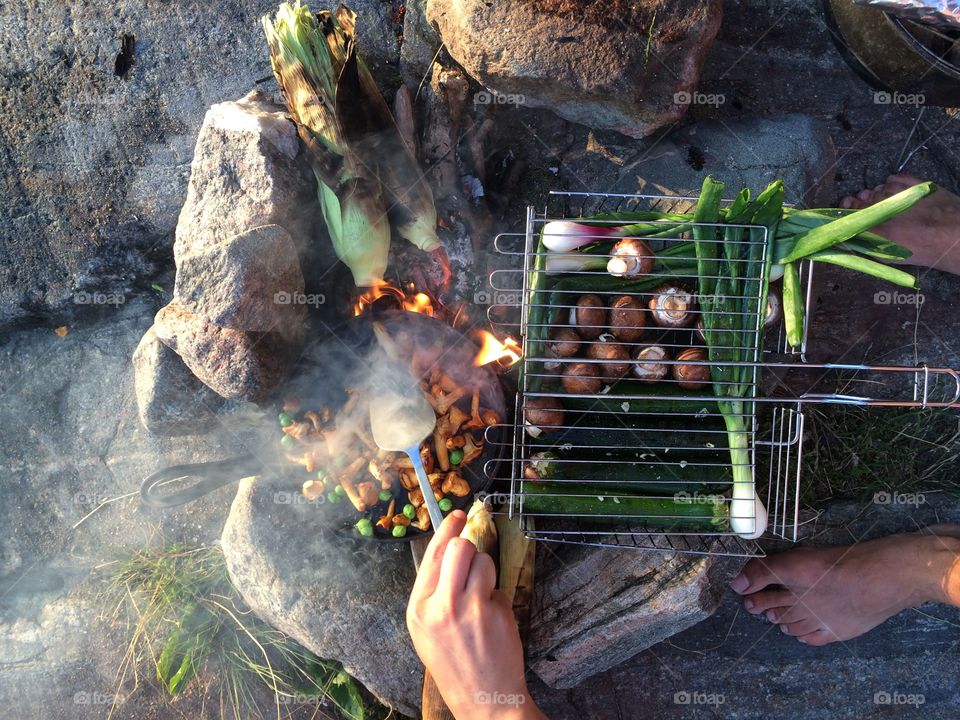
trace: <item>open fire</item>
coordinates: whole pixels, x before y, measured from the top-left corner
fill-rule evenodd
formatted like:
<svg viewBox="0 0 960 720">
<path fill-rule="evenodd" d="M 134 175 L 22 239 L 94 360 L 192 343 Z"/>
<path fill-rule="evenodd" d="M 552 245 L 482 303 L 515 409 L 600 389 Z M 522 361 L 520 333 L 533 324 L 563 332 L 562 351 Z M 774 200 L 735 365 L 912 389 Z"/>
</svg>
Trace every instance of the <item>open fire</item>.
<svg viewBox="0 0 960 720">
<path fill-rule="evenodd" d="M 354 304 L 354 316 L 359 316 L 370 311 L 377 302 L 385 298 L 392 299 L 400 309 L 448 321 L 451 326 L 455 326 L 464 319 L 463 313 L 459 311 L 452 314 L 444 311 L 443 306 L 426 292 L 418 291 L 414 283 L 407 283 L 405 288 L 384 280 L 376 283 L 360 295 Z M 471 332 L 471 336 L 480 348 L 474 359 L 474 366 L 481 366 L 496 362 L 500 368 L 510 367 L 522 358 L 522 350 L 520 344 L 513 338 L 509 336 L 501 340 L 488 330 L 479 329 Z"/>
</svg>

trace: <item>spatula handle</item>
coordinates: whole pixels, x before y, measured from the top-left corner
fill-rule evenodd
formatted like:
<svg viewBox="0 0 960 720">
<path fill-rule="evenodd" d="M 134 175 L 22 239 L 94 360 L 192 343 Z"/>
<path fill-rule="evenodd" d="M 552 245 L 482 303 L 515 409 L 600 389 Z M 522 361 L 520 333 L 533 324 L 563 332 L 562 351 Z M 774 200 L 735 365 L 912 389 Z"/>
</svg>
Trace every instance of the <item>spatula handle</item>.
<svg viewBox="0 0 960 720">
<path fill-rule="evenodd" d="M 406 452 L 411 460 L 424 498 L 424 502 L 428 510 L 433 530 L 436 531 L 444 519 L 430 483 L 420 455 L 419 444 L 406 450 Z"/>
</svg>

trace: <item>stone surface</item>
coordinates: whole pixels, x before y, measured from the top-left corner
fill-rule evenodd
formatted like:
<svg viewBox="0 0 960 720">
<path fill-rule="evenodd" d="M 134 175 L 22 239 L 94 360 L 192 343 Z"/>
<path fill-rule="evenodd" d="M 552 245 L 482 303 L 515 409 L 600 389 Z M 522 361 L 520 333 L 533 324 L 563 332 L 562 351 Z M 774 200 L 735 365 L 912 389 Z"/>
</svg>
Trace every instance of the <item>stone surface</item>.
<svg viewBox="0 0 960 720">
<path fill-rule="evenodd" d="M 272 74 L 259 17 L 276 10 L 275 0 L 229 0 L 216 6 L 206 2 L 133 2 L 65 4 L 48 0 L 8 4 L 0 14 L 0 126 L 0 191 L 5 199 L 0 218 L 0 322 L 63 307 L 75 291 L 126 292 L 141 279 L 155 273 L 157 260 L 164 260 L 184 197 L 197 133 L 207 109 L 215 103 L 239 97 Z M 354 0 L 349 6 L 359 14 L 358 31 L 365 58 L 377 73 L 389 77 L 399 58 L 391 4 L 385 0 Z M 124 33 L 135 34 L 134 63 L 125 74 L 116 74 L 116 60 Z M 273 79 L 261 86 L 276 91 Z"/>
<path fill-rule="evenodd" d="M 177 353 L 196 377 L 224 398 L 251 400 L 263 400 L 281 381 L 289 370 L 296 341 L 277 332 L 255 333 L 223 327 L 210 322 L 172 302 L 156 314 L 154 329 L 159 340 Z"/>
<path fill-rule="evenodd" d="M 205 432 L 216 412 L 223 405 L 223 398 L 198 380 L 175 352 L 159 341 L 152 326 L 143 336 L 132 357 L 135 391 L 140 421 L 149 431 L 162 435 L 174 436 Z"/>
<path fill-rule="evenodd" d="M 315 181 L 306 159 L 302 154 L 294 125 L 281 107 L 272 103 L 259 93 L 252 93 L 241 100 L 216 104 L 207 111 L 195 148 L 186 199 L 178 219 L 174 252 L 178 264 L 184 255 L 201 251 L 259 226 L 276 224 L 288 231 L 301 249 L 312 236 L 317 210 Z"/>
<path fill-rule="evenodd" d="M 624 4 L 612 7 L 606 2 L 565 3 L 554 0 L 504 0 L 495 4 L 478 0 L 428 0 L 427 19 L 436 24 L 448 53 L 483 86 L 516 102 L 550 109 L 566 119 L 592 127 L 611 129 L 633 137 L 643 137 L 682 117 L 697 86 L 703 64 L 721 23 L 722 5 L 718 0 L 687 0 L 666 4 Z"/>
<path fill-rule="evenodd" d="M 286 336 L 295 336 L 304 322 L 306 311 L 303 276 L 296 247 L 289 233 L 278 225 L 268 225 L 248 230 L 224 241 L 181 255 L 178 261 L 174 298 L 182 307 L 216 324 L 233 329 L 262 332 L 274 331 Z"/>
<path fill-rule="evenodd" d="M 549 544 L 541 546 L 537 561 L 534 611 L 527 646 L 528 668 L 550 686 L 558 689 L 576 687 L 589 677 L 617 665 L 653 645 L 709 617 L 717 608 L 727 584 L 740 568 L 742 560 L 724 557 L 685 556 L 655 551 L 616 550 Z"/>
<path fill-rule="evenodd" d="M 373 694 L 402 713 L 415 716 L 419 707 L 423 668 L 413 649 L 405 623 L 405 606 L 415 576 L 409 544 L 360 542 L 340 536 L 325 528 L 324 507 L 303 501 L 295 484 L 256 479 L 242 481 L 220 540 L 232 580 L 253 612 L 322 657 L 336 659 Z"/>
</svg>

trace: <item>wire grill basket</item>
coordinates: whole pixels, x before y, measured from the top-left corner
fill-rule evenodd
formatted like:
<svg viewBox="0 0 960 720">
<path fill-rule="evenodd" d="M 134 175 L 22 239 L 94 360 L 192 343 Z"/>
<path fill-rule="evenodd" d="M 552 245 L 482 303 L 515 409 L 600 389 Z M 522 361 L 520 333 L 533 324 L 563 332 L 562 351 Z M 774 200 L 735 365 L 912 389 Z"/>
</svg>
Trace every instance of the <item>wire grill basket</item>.
<svg viewBox="0 0 960 720">
<path fill-rule="evenodd" d="M 492 303 L 487 315 L 493 325 L 520 323 L 523 357 L 505 476 L 498 478 L 510 484 L 507 512 L 518 515 L 525 534 L 537 540 L 698 554 L 752 556 L 763 554 L 748 530 L 766 525 L 768 534 L 791 541 L 797 540 L 805 402 L 828 402 L 873 405 L 947 406 L 960 398 L 960 377 L 953 370 L 806 363 L 806 326 L 800 348 L 789 347 L 779 326 L 766 331 L 763 321 L 767 305 L 759 279 L 765 264 L 766 232 L 744 233 L 735 268 L 750 292 L 732 298 L 751 321 L 730 339 L 715 334 L 714 341 L 734 343 L 745 362 L 729 363 L 745 379 L 741 417 L 750 474 L 763 504 L 731 501 L 733 484 L 727 429 L 710 380 L 710 361 L 690 349 L 705 347 L 700 326 L 706 306 L 698 303 L 696 269 L 678 263 L 669 284 L 690 295 L 669 306 L 658 324 L 650 319 L 663 309 L 664 288 L 612 280 L 604 267 L 576 267 L 577 257 L 563 268 L 563 282 L 552 283 L 548 292 L 534 292 L 551 270 L 537 254 L 539 234 L 546 222 L 628 211 L 688 212 L 696 203 L 696 197 L 553 192 L 543 212 L 528 208 L 525 232 L 500 234 L 495 249 L 512 260 L 512 267 L 491 273 Z M 764 367 L 803 368 L 861 376 L 912 372 L 912 399 L 855 394 L 809 394 L 794 398 L 766 397 L 757 392 L 760 373 Z M 583 294 L 597 295 L 606 307 L 625 294 L 631 298 L 614 323 L 610 313 L 599 319 L 576 306 Z M 562 421 L 536 428 L 523 420 L 531 406 L 544 401 L 559 402 L 564 408 Z M 560 331 L 576 328 L 582 336 L 573 356 L 549 340 Z M 670 247 L 685 239 L 649 236 L 643 239 L 658 257 L 669 256 Z M 813 264 L 804 264 L 802 276 L 809 313 Z M 749 243 L 763 243 L 762 253 L 750 253 Z M 670 312 L 684 316 L 671 328 Z M 705 371 L 706 382 L 691 382 Z M 653 365 L 657 382 L 648 382 Z"/>
</svg>

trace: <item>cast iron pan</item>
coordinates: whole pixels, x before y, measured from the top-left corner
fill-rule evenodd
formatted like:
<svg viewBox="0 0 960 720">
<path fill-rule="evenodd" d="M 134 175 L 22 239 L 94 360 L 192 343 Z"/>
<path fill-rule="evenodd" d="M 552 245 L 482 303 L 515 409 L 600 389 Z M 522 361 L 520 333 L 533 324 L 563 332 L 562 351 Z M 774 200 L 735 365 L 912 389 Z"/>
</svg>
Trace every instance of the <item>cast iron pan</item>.
<svg viewBox="0 0 960 720">
<path fill-rule="evenodd" d="M 270 478 L 291 502 L 307 502 L 300 493 L 302 482 L 315 476 L 288 460 L 279 440 L 283 437 L 277 418 L 285 398 L 297 397 L 303 410 L 329 407 L 335 413 L 347 400 L 346 388 L 359 386 L 372 373 L 368 360 L 377 347 L 372 318 L 366 315 L 349 322 L 342 332 L 308 345 L 293 375 L 281 392 L 279 402 L 265 414 L 265 433 L 274 436 L 266 444 L 250 453 L 219 461 L 170 466 L 153 473 L 142 482 L 140 492 L 142 504 L 154 508 L 169 508 L 184 504 L 242 478 L 255 475 Z M 408 338 L 421 350 L 436 354 L 436 364 L 461 385 L 474 385 L 480 388 L 481 407 L 494 411 L 505 420 L 505 402 L 498 378 L 490 367 L 475 367 L 472 361 L 478 349 L 468 338 L 443 323 L 425 315 L 407 312 L 393 312 L 376 317 L 392 338 Z M 456 508 L 467 509 L 476 494 L 486 490 L 492 481 L 484 472 L 484 467 L 500 460 L 507 445 L 502 438 L 505 425 L 487 427 L 483 454 L 461 470 L 472 491 L 467 496 L 452 499 Z M 356 538 L 385 542 L 404 542 L 428 534 L 410 527 L 404 538 L 395 538 L 378 530 L 372 537 L 362 537 L 352 526 L 361 516 L 346 499 L 336 504 L 317 503 L 318 518 L 330 527 Z M 382 503 L 363 514 L 375 521 L 385 510 L 388 503 Z M 405 498 L 405 491 L 398 487 L 395 491 L 398 503 Z"/>
</svg>

